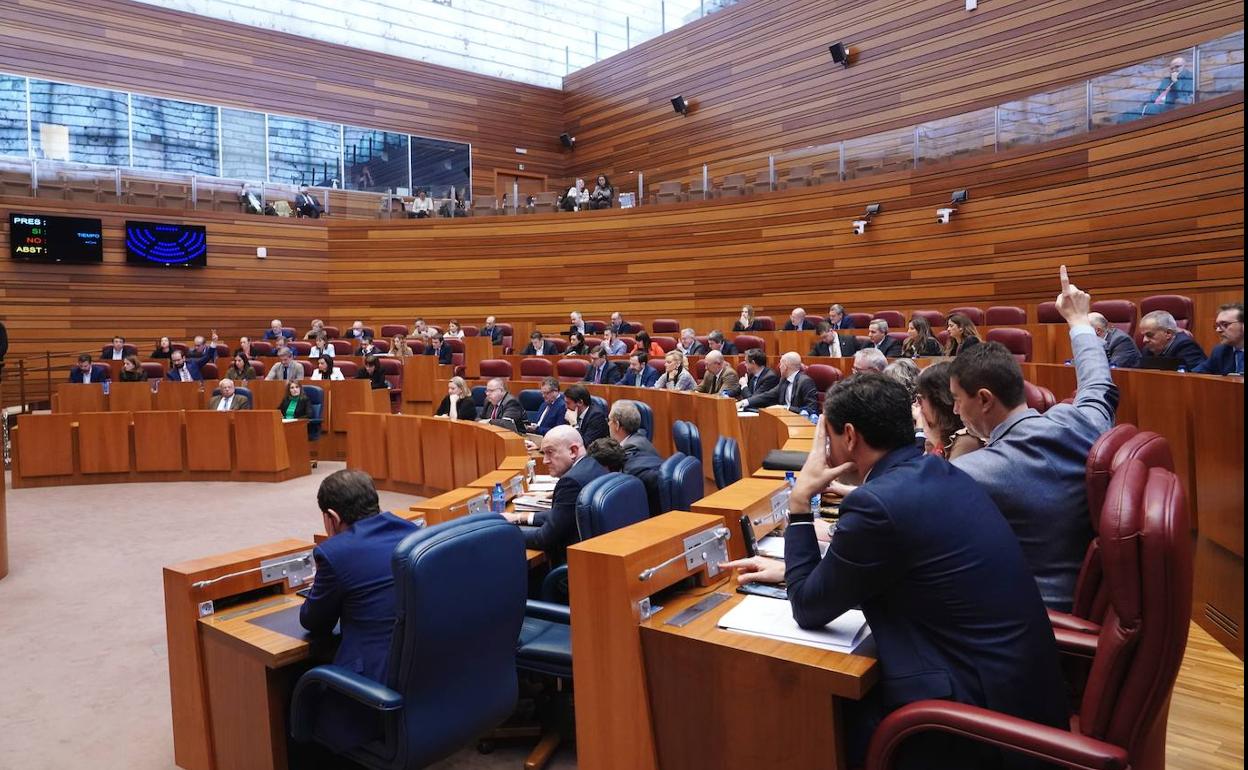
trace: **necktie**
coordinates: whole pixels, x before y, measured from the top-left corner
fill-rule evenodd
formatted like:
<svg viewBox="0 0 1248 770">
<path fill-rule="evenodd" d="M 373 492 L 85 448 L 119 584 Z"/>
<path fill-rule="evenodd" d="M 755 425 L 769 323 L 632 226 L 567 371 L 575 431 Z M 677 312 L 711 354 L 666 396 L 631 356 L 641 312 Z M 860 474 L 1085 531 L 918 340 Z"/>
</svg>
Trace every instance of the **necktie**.
<svg viewBox="0 0 1248 770">
<path fill-rule="evenodd" d="M 789 381 L 787 384 L 785 396 L 785 406 L 787 407 L 791 406 L 792 391 L 794 385 L 794 381 Z"/>
<path fill-rule="evenodd" d="M 834 335 L 833 342 L 831 346 L 831 356 L 836 357 L 841 357 L 842 355 L 840 344 L 839 335 Z"/>
<path fill-rule="evenodd" d="M 180 371 L 181 381 L 186 382 L 190 381 L 189 371 L 184 365 Z"/>
<path fill-rule="evenodd" d="M 289 371 L 287 365 L 283 365 L 282 374 L 282 379 L 289 379 Z"/>
<path fill-rule="evenodd" d="M 498 419 L 499 411 L 501 404 L 496 404 L 493 411 L 492 419 Z"/>
<path fill-rule="evenodd" d="M 1235 372 L 1241 374 L 1245 373 L 1245 363 L 1244 350 L 1235 350 Z"/>
</svg>

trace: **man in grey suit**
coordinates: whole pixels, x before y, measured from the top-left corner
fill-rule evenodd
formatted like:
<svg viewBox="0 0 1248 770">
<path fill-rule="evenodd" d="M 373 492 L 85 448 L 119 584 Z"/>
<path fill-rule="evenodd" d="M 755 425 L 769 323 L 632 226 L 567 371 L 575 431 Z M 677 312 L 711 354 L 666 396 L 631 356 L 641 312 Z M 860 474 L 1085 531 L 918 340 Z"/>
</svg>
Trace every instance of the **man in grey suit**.
<svg viewBox="0 0 1248 770">
<path fill-rule="evenodd" d="M 219 394 L 212 397 L 209 402 L 208 408 L 213 411 L 230 411 L 250 409 L 251 405 L 247 396 L 236 392 L 235 382 L 228 378 L 219 380 L 218 387 Z"/>
<path fill-rule="evenodd" d="M 1078 387 L 1073 404 L 1058 404 L 1042 414 L 1026 405 L 1022 372 L 1014 356 L 998 343 L 983 343 L 958 356 L 952 364 L 949 381 L 956 411 L 972 434 L 987 440 L 987 446 L 952 461 L 985 488 L 1015 532 L 1047 607 L 1062 611 L 1070 611 L 1076 579 L 1093 533 L 1089 517 L 1100 511 L 1089 512 L 1086 491 L 1086 463 L 1090 449 L 1099 436 L 1112 427 L 1119 393 L 1111 378 L 1104 347 L 1089 321 L 1091 297 L 1070 283 L 1065 265 L 1061 267 L 1062 292 L 1057 299 L 1057 309 L 1069 323 Z"/>
<path fill-rule="evenodd" d="M 660 494 L 659 471 L 663 460 L 647 436 L 641 434 L 641 418 L 639 410 L 632 401 L 620 400 L 612 404 L 608 418 L 609 435 L 618 442 L 623 449 L 626 457 L 623 471 L 640 479 L 646 489 L 649 515 L 654 516 L 663 513 Z"/>
<path fill-rule="evenodd" d="M 265 379 L 271 381 L 285 380 L 289 382 L 301 380 L 303 376 L 303 369 L 301 363 L 293 360 L 293 353 L 288 347 L 283 347 L 278 350 L 279 362 L 270 368 Z"/>
<path fill-rule="evenodd" d="M 508 392 L 505 381 L 499 378 L 493 378 L 488 381 L 486 388 L 486 402 L 481 411 L 481 421 L 486 422 L 505 419 L 510 421 L 518 433 L 524 436 L 527 413 L 521 403 Z"/>
<path fill-rule="evenodd" d="M 1093 312 L 1089 314 L 1089 320 L 1096 334 L 1102 339 L 1110 365 L 1121 368 L 1138 368 L 1141 358 L 1141 353 L 1131 336 L 1109 322 L 1103 314 Z"/>
</svg>

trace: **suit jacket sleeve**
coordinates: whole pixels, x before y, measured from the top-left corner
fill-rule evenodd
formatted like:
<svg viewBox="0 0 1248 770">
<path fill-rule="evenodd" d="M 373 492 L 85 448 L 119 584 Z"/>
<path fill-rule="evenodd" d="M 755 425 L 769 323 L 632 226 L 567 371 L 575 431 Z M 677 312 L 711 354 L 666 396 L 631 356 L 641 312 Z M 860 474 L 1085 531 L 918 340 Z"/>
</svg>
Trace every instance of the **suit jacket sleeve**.
<svg viewBox="0 0 1248 770">
<path fill-rule="evenodd" d="M 339 621 L 344 597 L 341 584 L 328 558 L 318 545 L 312 550 L 316 567 L 316 575 L 310 592 L 300 611 L 300 623 L 306 629 L 315 633 L 329 633 Z"/>
<path fill-rule="evenodd" d="M 435 412 L 435 416 L 448 416 L 450 411 L 450 399 L 449 394 L 443 398 Z"/>
<path fill-rule="evenodd" d="M 477 419 L 477 408 L 475 403 L 472 398 L 458 399 L 456 407 L 458 418 L 464 420 L 473 420 Z"/>
<path fill-rule="evenodd" d="M 782 380 L 773 387 L 762 392 L 757 392 L 748 399 L 748 406 L 755 408 L 763 408 L 781 403 L 784 395 L 782 389 L 787 384 Z"/>
<path fill-rule="evenodd" d="M 575 504 L 581 488 L 580 482 L 568 475 L 558 480 L 552 496 L 552 507 L 538 528 L 524 531 L 526 547 L 539 550 L 550 550 L 571 542 L 576 529 L 575 514 Z M 539 521 L 536 516 L 533 521 Z"/>
<path fill-rule="evenodd" d="M 879 500 L 864 487 L 860 487 L 844 499 L 836 534 L 826 556 L 821 559 L 813 522 L 791 522 L 785 533 L 785 578 L 794 619 L 802 628 L 817 628 L 827 624 L 847 610 L 859 605 L 899 579 L 904 570 L 893 524 Z"/>
<path fill-rule="evenodd" d="M 606 418 L 601 410 L 593 409 L 587 413 L 580 428 L 583 442 L 587 446 L 595 440 L 609 436 L 609 431 Z"/>
<path fill-rule="evenodd" d="M 1116 337 L 1114 342 L 1107 350 L 1108 362 L 1117 368 L 1137 368 L 1140 362 L 1141 354 L 1134 341 L 1127 335 L 1123 334 Z"/>
<path fill-rule="evenodd" d="M 1074 405 L 1081 415 L 1091 423 L 1099 433 L 1109 430 L 1113 426 L 1119 392 L 1111 377 L 1102 342 L 1089 327 L 1073 328 L 1070 333 L 1077 379 L 1077 388 Z"/>
<path fill-rule="evenodd" d="M 810 377 L 802 376 L 797 379 L 797 392 L 791 403 L 791 411 L 798 412 L 805 410 L 813 414 L 818 412 L 818 387 Z"/>
<path fill-rule="evenodd" d="M 1176 357 L 1180 359 L 1185 369 L 1192 371 L 1198 368 L 1205 363 L 1206 357 L 1199 344 L 1195 340 L 1184 334 L 1184 338 L 1175 351 Z"/>
</svg>

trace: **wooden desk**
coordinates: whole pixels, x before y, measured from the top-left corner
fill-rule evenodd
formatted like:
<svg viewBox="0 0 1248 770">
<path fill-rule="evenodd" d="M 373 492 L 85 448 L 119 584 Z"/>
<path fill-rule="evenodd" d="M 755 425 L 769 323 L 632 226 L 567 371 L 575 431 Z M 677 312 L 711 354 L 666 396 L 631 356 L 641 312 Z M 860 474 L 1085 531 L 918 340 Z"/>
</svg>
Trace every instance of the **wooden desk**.
<svg viewBox="0 0 1248 770">
<path fill-rule="evenodd" d="M 67 383 L 58 383 L 56 387 L 56 407 L 55 412 L 61 414 L 77 414 L 83 412 L 100 412 L 104 411 L 105 398 L 102 383 L 81 384 Z"/>
<path fill-rule="evenodd" d="M 321 381 L 325 388 L 325 399 L 322 412 L 322 432 L 320 453 L 323 458 L 343 460 L 347 457 L 347 434 L 349 423 L 346 416 L 353 412 L 390 413 L 389 390 L 372 390 L 368 380 Z"/>
<path fill-rule="evenodd" d="M 787 508 L 787 484 L 783 478 L 775 479 L 746 477 L 691 504 L 690 511 L 719 516 L 732 535 L 728 545 L 731 558 L 738 559 L 747 557 L 739 524 L 742 515 L 750 515 L 755 538 L 760 539 L 773 531 L 781 522 L 781 518 L 772 516 L 774 500 L 778 493 Z"/>
<path fill-rule="evenodd" d="M 110 390 L 107 401 L 109 411 L 120 412 L 135 412 L 152 410 L 155 402 L 155 396 L 151 382 L 126 382 L 114 381 L 110 386 Z"/>
<path fill-rule="evenodd" d="M 177 382 L 166 380 L 162 380 L 156 392 L 155 409 L 162 411 L 195 410 L 205 408 L 211 393 L 211 386 L 207 391 L 207 396 L 204 392 L 205 383 L 199 382 Z"/>
</svg>

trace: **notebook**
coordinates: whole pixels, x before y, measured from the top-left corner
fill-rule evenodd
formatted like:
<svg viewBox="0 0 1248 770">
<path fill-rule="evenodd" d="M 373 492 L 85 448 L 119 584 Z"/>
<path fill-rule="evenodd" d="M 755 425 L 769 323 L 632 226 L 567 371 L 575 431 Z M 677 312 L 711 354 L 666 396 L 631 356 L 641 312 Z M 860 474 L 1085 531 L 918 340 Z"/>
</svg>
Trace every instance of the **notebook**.
<svg viewBox="0 0 1248 770">
<path fill-rule="evenodd" d="M 741 602 L 722 616 L 717 624 L 722 628 L 793 643 L 846 653 L 854 653 L 870 636 L 870 629 L 861 610 L 848 610 L 823 628 L 815 629 L 801 629 L 793 619 L 791 606 L 788 601 L 758 596 L 745 596 Z"/>
</svg>

